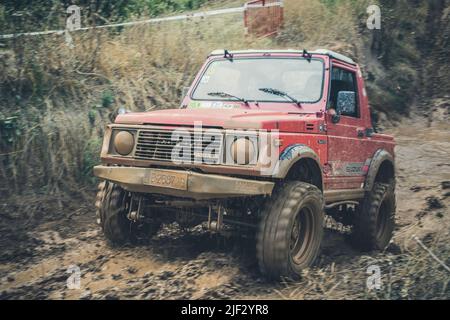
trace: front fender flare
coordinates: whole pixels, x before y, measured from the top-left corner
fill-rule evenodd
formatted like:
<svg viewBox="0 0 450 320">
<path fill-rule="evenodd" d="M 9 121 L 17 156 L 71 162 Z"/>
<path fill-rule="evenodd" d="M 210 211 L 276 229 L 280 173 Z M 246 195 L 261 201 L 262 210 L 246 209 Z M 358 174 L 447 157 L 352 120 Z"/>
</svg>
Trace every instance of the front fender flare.
<svg viewBox="0 0 450 320">
<path fill-rule="evenodd" d="M 314 150 L 307 146 L 302 144 L 296 144 L 288 147 L 280 154 L 278 162 L 276 167 L 276 171 L 273 176 L 275 178 L 285 178 L 292 167 L 297 162 L 302 159 L 309 159 L 313 160 L 318 167 L 320 171 L 322 184 L 323 184 L 322 167 L 320 163 L 320 159 Z"/>
</svg>

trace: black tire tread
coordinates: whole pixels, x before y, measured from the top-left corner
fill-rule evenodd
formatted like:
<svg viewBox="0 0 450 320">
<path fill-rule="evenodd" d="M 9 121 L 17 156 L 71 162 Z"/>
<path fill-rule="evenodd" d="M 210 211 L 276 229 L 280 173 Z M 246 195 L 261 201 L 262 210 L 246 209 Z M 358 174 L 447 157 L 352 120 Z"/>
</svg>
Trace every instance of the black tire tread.
<svg viewBox="0 0 450 320">
<path fill-rule="evenodd" d="M 138 230 L 141 225 L 132 221 L 127 218 L 127 212 L 128 196 L 126 191 L 118 185 L 110 182 L 103 182 L 99 184 L 99 190 L 96 198 L 97 216 L 105 236 L 112 246 L 119 246 L 128 243 L 136 243 L 138 239 Z M 145 223 L 144 228 L 146 237 L 150 237 L 156 234 L 160 228 L 161 223 L 157 221 L 153 223 Z"/>
<path fill-rule="evenodd" d="M 264 274 L 270 278 L 289 277 L 295 276 L 292 271 L 289 261 L 286 257 L 290 244 L 286 239 L 289 239 L 291 230 L 289 227 L 290 220 L 299 202 L 307 195 L 312 195 L 318 199 L 323 207 L 323 197 L 321 191 L 315 186 L 307 183 L 295 181 L 291 181 L 278 186 L 265 209 L 263 210 L 257 235 L 257 241 L 256 252 L 260 270 Z M 323 210 L 321 210 L 319 220 L 322 224 L 323 218 Z"/>
<path fill-rule="evenodd" d="M 380 206 L 387 197 L 392 198 L 390 200 L 393 207 L 392 214 L 390 218 L 391 225 L 389 226 L 393 232 L 395 221 L 396 202 L 395 198 L 394 185 L 376 182 L 371 192 L 367 194 L 361 205 L 361 209 L 357 215 L 353 228 L 353 231 L 350 238 L 352 245 L 358 249 L 363 251 L 380 250 L 384 250 L 387 244 L 385 244 L 381 247 L 377 239 L 377 220 Z"/>
<path fill-rule="evenodd" d="M 112 183 L 108 183 L 102 210 L 103 215 L 101 220 L 102 222 L 102 229 L 107 239 L 114 245 L 122 245 L 132 240 L 130 226 L 131 222 L 127 219 L 125 209 L 126 202 L 125 201 L 126 194 L 122 188 L 117 185 Z"/>
</svg>

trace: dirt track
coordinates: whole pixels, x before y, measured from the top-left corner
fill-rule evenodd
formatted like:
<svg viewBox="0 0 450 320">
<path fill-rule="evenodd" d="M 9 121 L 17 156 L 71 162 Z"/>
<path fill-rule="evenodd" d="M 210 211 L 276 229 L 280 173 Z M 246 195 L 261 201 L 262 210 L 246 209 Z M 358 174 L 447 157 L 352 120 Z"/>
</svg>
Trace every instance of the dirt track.
<svg viewBox="0 0 450 320">
<path fill-rule="evenodd" d="M 347 295 L 336 293 L 335 287 L 340 285 L 339 270 L 345 279 L 364 275 L 369 262 L 375 260 L 382 264 L 385 258 L 400 262 L 404 248 L 411 246 L 411 234 L 417 234 L 421 239 L 425 239 L 439 230 L 450 230 L 450 129 L 445 115 L 444 121 L 433 123 L 431 127 L 426 127 L 426 122 L 409 120 L 388 131 L 396 136 L 398 145 L 397 150 L 398 205 L 396 230 L 394 242 L 385 253 L 363 255 L 351 249 L 346 243 L 342 235 L 327 231 L 324 241 L 322 253 L 315 267 L 310 270 L 316 280 L 323 276 L 323 282 L 313 286 L 314 280 L 307 275 L 294 293 L 291 285 L 268 283 L 259 276 L 253 256 L 254 252 L 250 241 L 239 239 L 224 239 L 209 235 L 200 229 L 185 233 L 172 226 L 168 226 L 154 239 L 137 247 L 109 248 L 94 220 L 94 213 L 90 203 L 66 215 L 67 208 L 45 214 L 56 217 L 36 227 L 20 226 L 14 227 L 18 222 L 11 207 L 7 203 L 3 203 L 0 255 L 0 299 L 171 299 L 222 298 L 226 299 L 247 298 L 332 298 L 373 297 L 365 293 L 365 283 L 359 279 Z M 66 271 L 70 265 L 77 265 L 81 271 L 81 289 L 67 289 L 66 282 L 69 275 Z M 449 288 L 444 287 L 443 297 L 450 298 Z M 401 294 L 390 294 L 389 298 L 401 298 Z M 430 259 L 427 263 L 432 265 L 437 263 Z M 331 278 L 326 272 L 336 274 Z M 250 244 L 243 247 L 240 243 Z"/>
</svg>

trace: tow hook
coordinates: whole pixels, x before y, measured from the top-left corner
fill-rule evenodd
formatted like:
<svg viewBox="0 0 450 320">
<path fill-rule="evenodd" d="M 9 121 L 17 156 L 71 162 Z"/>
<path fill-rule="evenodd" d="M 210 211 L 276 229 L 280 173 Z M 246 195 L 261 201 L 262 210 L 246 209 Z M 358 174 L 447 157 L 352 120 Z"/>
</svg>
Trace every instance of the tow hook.
<svg viewBox="0 0 450 320">
<path fill-rule="evenodd" d="M 142 214 L 142 200 L 143 202 L 142 196 L 138 196 L 132 195 L 132 197 L 130 203 L 130 208 L 128 213 L 127 218 L 132 221 L 137 222 L 144 219 L 144 217 Z"/>
<path fill-rule="evenodd" d="M 208 230 L 218 232 L 222 230 L 223 222 L 223 209 L 221 205 L 218 206 L 217 211 L 217 219 L 213 220 L 213 209 L 211 205 L 209 205 L 209 209 L 208 218 L 207 228 Z"/>
</svg>

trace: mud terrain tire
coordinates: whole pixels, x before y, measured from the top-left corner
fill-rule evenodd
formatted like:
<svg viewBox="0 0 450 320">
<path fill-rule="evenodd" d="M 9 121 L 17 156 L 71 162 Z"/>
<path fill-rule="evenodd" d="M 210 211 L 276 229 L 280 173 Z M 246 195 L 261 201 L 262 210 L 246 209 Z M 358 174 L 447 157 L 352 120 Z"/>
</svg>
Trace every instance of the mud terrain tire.
<svg viewBox="0 0 450 320">
<path fill-rule="evenodd" d="M 363 251 L 379 250 L 383 250 L 389 245 L 395 226 L 395 216 L 396 204 L 394 186 L 376 182 L 371 192 L 367 194 L 361 205 L 361 209 L 357 213 L 353 227 L 353 231 L 350 237 L 350 243 L 356 248 Z"/>
<path fill-rule="evenodd" d="M 149 223 L 140 223 L 132 221 L 127 218 L 131 198 L 131 194 L 116 184 L 108 182 L 103 182 L 99 184 L 99 189 L 96 200 L 97 214 L 97 222 L 101 225 L 104 235 L 112 245 L 122 245 L 128 243 L 135 243 L 142 238 L 149 238 L 157 233 L 162 223 L 157 222 Z"/>
<path fill-rule="evenodd" d="M 261 272 L 268 277 L 275 280 L 282 278 L 298 278 L 304 268 L 309 267 L 314 261 L 318 254 L 323 234 L 324 213 L 323 208 L 323 197 L 321 191 L 316 187 L 305 182 L 292 181 L 279 186 L 263 211 L 257 235 L 257 258 Z"/>
</svg>

